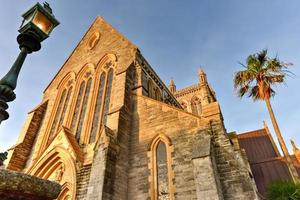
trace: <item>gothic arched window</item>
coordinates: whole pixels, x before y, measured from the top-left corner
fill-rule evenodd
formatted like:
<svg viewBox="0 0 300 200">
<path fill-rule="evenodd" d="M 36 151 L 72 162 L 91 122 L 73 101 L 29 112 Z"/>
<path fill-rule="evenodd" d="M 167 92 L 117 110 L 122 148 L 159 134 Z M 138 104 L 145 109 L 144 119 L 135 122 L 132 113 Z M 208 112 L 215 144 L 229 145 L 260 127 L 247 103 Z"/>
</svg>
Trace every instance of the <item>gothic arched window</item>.
<svg viewBox="0 0 300 200">
<path fill-rule="evenodd" d="M 169 199 L 170 197 L 169 195 L 170 191 L 169 193 L 168 166 L 167 157 L 166 146 L 164 142 L 160 141 L 157 146 L 156 155 L 156 173 L 157 181 L 157 198 L 158 200 L 163 199 Z"/>
<path fill-rule="evenodd" d="M 150 159 L 151 167 L 150 172 L 151 170 L 150 179 L 151 181 L 150 186 L 151 200 L 167 200 L 174 199 L 174 188 L 172 179 L 172 175 L 171 170 L 172 172 L 171 161 L 172 163 L 171 153 L 172 149 L 170 140 L 164 135 L 160 135 L 154 139 L 150 147 L 150 152 L 149 157 L 151 155 Z"/>
<path fill-rule="evenodd" d="M 196 115 L 200 115 L 201 113 L 201 103 L 199 98 L 197 97 L 196 97 L 192 99 L 191 103 L 192 113 Z"/>
<path fill-rule="evenodd" d="M 72 120 L 71 125 L 71 130 L 75 132 L 75 137 L 78 142 L 80 141 L 80 140 L 82 129 L 87 106 L 90 92 L 92 82 L 92 78 L 89 78 L 87 81 L 85 80 L 82 81 L 80 85 L 76 101 Z"/>
<path fill-rule="evenodd" d="M 94 114 L 93 118 L 91 131 L 89 141 L 91 143 L 95 142 L 95 141 L 99 126 L 100 117 L 102 105 L 102 99 L 104 91 L 105 82 L 106 74 L 105 72 L 102 72 L 100 76 L 99 84 L 97 93 L 96 106 L 95 104 Z"/>
<path fill-rule="evenodd" d="M 63 89 L 63 91 L 61 94 L 55 114 L 54 120 L 53 120 L 50 131 L 48 140 L 47 145 L 50 144 L 50 143 L 56 135 L 57 132 L 62 125 L 65 118 L 66 111 L 68 107 L 69 103 L 73 88 L 71 85 L 67 90 L 67 88 Z"/>
</svg>

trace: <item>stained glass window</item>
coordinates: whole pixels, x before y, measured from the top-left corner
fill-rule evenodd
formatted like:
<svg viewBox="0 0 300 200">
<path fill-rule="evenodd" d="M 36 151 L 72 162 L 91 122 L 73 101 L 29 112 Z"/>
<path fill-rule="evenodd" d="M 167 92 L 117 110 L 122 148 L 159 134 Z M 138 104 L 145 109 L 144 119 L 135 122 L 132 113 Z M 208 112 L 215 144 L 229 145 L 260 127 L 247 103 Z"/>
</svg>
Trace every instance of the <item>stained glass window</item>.
<svg viewBox="0 0 300 200">
<path fill-rule="evenodd" d="M 106 73 L 104 72 L 103 72 L 100 77 L 99 85 L 96 102 L 96 106 L 95 106 L 93 119 L 91 132 L 89 142 L 91 143 L 95 142 L 96 137 L 99 125 L 100 116 L 101 112 L 102 101 L 103 93 L 105 82 Z"/>
<path fill-rule="evenodd" d="M 82 105 L 80 116 L 76 132 L 75 137 L 78 142 L 79 142 L 82 130 L 84 119 L 86 112 L 87 105 L 91 87 L 92 79 L 90 78 L 87 82 L 87 84 L 83 100 Z"/>
<path fill-rule="evenodd" d="M 109 110 L 110 99 L 112 86 L 113 76 L 113 69 L 110 69 L 108 73 L 106 89 L 104 102 L 104 106 L 102 116 L 102 124 L 105 125 L 106 123 L 107 118 L 107 114 Z"/>
<path fill-rule="evenodd" d="M 71 130 L 74 131 L 76 124 L 79 114 L 79 111 L 81 103 L 83 96 L 83 94 L 85 86 L 85 81 L 82 81 L 81 85 L 80 86 L 79 91 L 76 102 L 72 120 L 71 125 Z"/>
<path fill-rule="evenodd" d="M 160 200 L 169 200 L 170 196 L 169 193 L 169 189 L 168 170 L 168 166 L 167 157 L 166 144 L 161 141 L 160 141 L 157 147 L 156 154 L 156 163 L 157 175 L 156 173 L 157 179 L 157 199 Z"/>
</svg>

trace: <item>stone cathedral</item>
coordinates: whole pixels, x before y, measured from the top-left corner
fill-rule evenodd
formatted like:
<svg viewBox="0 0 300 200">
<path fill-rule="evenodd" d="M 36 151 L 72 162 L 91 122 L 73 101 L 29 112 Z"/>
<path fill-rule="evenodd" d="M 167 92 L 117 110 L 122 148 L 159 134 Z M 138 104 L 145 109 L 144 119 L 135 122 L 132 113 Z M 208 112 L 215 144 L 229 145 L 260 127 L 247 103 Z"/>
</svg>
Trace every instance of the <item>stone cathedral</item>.
<svg viewBox="0 0 300 200">
<path fill-rule="evenodd" d="M 87 32 L 44 91 L 42 101 L 28 115 L 16 145 L 10 151 L 7 168 L 58 182 L 62 185 L 62 190 L 58 198 L 60 200 L 188 200 L 249 200 L 258 199 L 256 187 L 249 164 L 243 152 L 236 148 L 228 136 L 223 121 L 221 110 L 214 92 L 203 70 L 199 70 L 199 83 L 177 91 L 173 80 L 166 86 L 143 56 L 137 47 L 128 40 L 101 17 L 97 17 Z"/>
</svg>

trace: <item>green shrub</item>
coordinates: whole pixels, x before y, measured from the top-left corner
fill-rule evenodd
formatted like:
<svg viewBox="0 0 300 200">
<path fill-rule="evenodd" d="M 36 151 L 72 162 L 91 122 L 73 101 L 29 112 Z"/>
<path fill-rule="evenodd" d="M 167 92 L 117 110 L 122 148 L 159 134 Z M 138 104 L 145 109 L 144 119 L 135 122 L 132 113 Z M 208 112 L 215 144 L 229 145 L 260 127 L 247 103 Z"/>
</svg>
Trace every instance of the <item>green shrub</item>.
<svg viewBox="0 0 300 200">
<path fill-rule="evenodd" d="M 271 200 L 300 200 L 300 183 L 296 183 L 289 181 L 280 181 L 272 183 L 268 189 L 268 199 Z"/>
</svg>

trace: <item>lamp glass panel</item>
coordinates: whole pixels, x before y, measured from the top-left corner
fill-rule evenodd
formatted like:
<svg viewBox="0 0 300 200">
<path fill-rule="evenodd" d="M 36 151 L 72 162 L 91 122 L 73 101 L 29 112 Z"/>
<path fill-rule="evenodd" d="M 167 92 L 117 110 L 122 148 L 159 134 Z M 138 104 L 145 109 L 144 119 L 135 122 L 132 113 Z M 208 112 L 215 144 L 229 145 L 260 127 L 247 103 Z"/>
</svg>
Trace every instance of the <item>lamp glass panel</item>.
<svg viewBox="0 0 300 200">
<path fill-rule="evenodd" d="M 45 33 L 47 34 L 52 30 L 53 24 L 44 14 L 39 11 L 38 10 L 33 20 L 33 23 L 41 30 Z"/>
<path fill-rule="evenodd" d="M 23 27 L 31 21 L 32 21 L 33 15 L 34 17 L 34 12 L 33 12 L 30 14 L 25 18 L 24 19 L 22 24 L 21 27 Z"/>
</svg>

